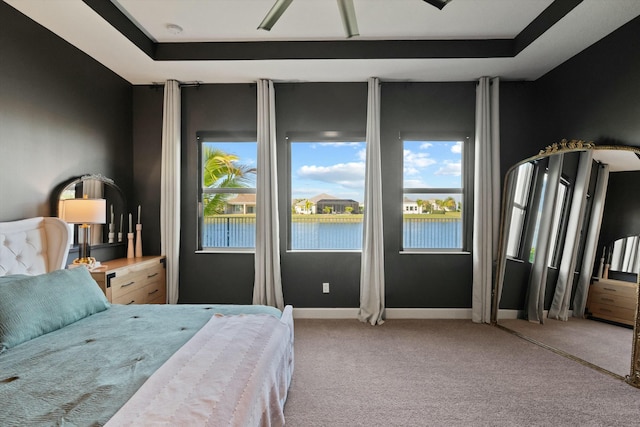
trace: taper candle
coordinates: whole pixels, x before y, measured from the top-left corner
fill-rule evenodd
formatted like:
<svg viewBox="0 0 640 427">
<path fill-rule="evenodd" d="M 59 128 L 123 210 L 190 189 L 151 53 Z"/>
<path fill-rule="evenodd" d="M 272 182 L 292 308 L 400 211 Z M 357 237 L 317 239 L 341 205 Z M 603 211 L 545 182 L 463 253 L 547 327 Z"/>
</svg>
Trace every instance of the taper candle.
<svg viewBox="0 0 640 427">
<path fill-rule="evenodd" d="M 141 205 L 139 205 L 138 208 L 138 222 L 136 223 L 141 224 Z"/>
<path fill-rule="evenodd" d="M 133 214 L 129 213 L 129 233 L 132 233 L 133 229 L 132 228 L 132 215 Z"/>
<path fill-rule="evenodd" d="M 119 232 L 122 233 L 123 231 L 123 214 L 121 213 L 120 221 L 120 225 Z"/>
</svg>

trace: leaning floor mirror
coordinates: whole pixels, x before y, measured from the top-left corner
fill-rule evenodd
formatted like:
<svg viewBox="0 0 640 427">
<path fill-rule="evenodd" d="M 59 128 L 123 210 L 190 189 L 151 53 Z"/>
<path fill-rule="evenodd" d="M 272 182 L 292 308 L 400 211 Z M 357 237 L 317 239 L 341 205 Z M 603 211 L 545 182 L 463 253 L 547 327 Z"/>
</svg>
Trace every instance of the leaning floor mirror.
<svg viewBox="0 0 640 427">
<path fill-rule="evenodd" d="M 505 177 L 501 222 L 501 233 L 493 296 L 492 323 L 534 343 L 640 387 L 640 346 L 638 308 L 638 279 L 640 228 L 640 201 L 635 186 L 640 176 L 640 148 L 625 146 L 607 146 L 573 140 L 564 140 L 547 148 L 538 155 L 520 162 L 509 169 Z"/>
</svg>

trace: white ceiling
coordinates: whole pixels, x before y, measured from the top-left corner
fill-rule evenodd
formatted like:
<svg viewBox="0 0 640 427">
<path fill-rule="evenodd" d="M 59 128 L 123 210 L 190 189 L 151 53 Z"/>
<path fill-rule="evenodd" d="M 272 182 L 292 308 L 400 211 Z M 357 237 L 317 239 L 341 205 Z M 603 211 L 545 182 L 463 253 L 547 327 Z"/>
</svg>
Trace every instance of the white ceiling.
<svg viewBox="0 0 640 427">
<path fill-rule="evenodd" d="M 640 158 L 637 156 L 640 155 L 640 151 L 636 149 L 631 149 L 630 151 L 624 150 L 598 149 L 593 151 L 593 158 L 601 163 L 606 164 L 610 166 L 610 172 L 632 171 L 636 171 L 640 169 Z"/>
<path fill-rule="evenodd" d="M 210 83 L 228 83 L 253 82 L 260 78 L 282 81 L 364 81 L 369 77 L 398 81 L 469 81 L 484 76 L 497 76 L 513 80 L 535 80 L 640 14 L 640 0 L 585 0 L 515 57 L 506 58 L 273 60 L 206 60 L 154 61 L 89 7 L 81 0 L 3 0 L 97 60 L 132 84 L 147 84 L 172 79 Z M 345 40 L 336 0 L 294 0 L 270 32 L 256 28 L 276 0 L 112 0 L 152 40 L 159 43 L 180 42 L 324 40 Z M 452 0 L 442 11 L 420 0 L 354 0 L 360 35 L 349 40 L 513 39 L 550 4 L 553 0 Z M 184 29 L 180 34 L 170 34 L 166 24 L 176 24 Z"/>
</svg>

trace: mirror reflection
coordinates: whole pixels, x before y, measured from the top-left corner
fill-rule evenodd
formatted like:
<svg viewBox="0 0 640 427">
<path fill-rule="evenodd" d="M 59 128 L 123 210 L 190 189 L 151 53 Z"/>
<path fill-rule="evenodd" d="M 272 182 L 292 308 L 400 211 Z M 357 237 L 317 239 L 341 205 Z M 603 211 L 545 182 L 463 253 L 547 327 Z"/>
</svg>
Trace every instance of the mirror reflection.
<svg viewBox="0 0 640 427">
<path fill-rule="evenodd" d="M 98 174 L 75 177 L 60 184 L 54 191 L 51 198 L 52 210 L 56 216 L 61 217 L 62 211 L 62 201 L 68 199 L 81 198 L 85 195 L 89 198 L 99 198 L 106 199 L 106 213 L 107 225 L 95 224 L 91 225 L 89 245 L 94 246 L 108 244 L 124 244 L 123 238 L 118 236 L 126 235 L 127 230 L 123 230 L 127 207 L 123 192 L 111 179 Z M 74 245 L 78 244 L 78 238 L 77 225 L 74 225 Z"/>
<path fill-rule="evenodd" d="M 494 321 L 521 336 L 575 358 L 620 378 L 628 375 L 634 345 L 638 339 L 633 330 L 637 301 L 640 229 L 640 201 L 627 183 L 638 179 L 640 172 L 639 148 L 615 146 L 595 146 L 578 141 L 564 142 L 518 164 L 508 171 L 506 176 L 501 230 L 502 238 L 496 274 L 495 295 L 493 311 Z"/>
<path fill-rule="evenodd" d="M 617 272 L 636 274 L 637 276 L 640 265 L 640 259 L 638 256 L 638 246 L 640 243 L 640 236 L 636 235 L 622 238 L 615 241 L 609 246 L 611 255 L 609 270 L 609 274 Z M 602 260 L 603 264 L 605 261 L 603 258 Z"/>
</svg>

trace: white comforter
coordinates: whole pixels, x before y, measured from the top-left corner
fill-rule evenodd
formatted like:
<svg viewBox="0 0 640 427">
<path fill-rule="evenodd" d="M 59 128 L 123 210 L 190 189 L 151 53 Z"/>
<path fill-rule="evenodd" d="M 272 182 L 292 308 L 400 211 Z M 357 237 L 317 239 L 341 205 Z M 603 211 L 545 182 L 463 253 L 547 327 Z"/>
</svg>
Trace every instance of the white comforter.
<svg viewBox="0 0 640 427">
<path fill-rule="evenodd" d="M 283 409 L 293 370 L 293 331 L 292 308 L 287 305 L 281 319 L 268 315 L 215 316 L 158 370 L 152 375 L 134 395 L 109 421 L 106 425 L 110 427 L 121 426 L 279 426 L 284 425 Z"/>
</svg>

